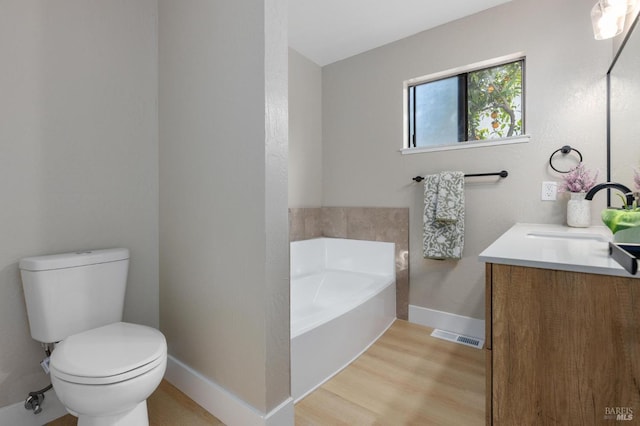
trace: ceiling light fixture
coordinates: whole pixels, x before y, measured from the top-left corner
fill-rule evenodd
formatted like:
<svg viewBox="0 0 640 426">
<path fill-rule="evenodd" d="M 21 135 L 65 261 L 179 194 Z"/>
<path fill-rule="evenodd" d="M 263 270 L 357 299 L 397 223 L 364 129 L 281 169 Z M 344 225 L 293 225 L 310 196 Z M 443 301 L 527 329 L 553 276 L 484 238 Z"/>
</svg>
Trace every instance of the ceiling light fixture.
<svg viewBox="0 0 640 426">
<path fill-rule="evenodd" d="M 602 40 L 614 37 L 622 32 L 624 28 L 625 18 L 632 2 L 625 0 L 599 0 L 594 6 L 591 11 L 591 17 L 595 40 Z"/>
</svg>

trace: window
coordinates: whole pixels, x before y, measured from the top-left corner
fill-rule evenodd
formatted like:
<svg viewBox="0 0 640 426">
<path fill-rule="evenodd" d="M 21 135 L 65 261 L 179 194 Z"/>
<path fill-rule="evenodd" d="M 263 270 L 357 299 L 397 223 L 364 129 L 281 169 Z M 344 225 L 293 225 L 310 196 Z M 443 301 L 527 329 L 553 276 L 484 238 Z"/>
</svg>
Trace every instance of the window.
<svg viewBox="0 0 640 426">
<path fill-rule="evenodd" d="M 501 59 L 470 66 L 463 72 L 456 70 L 411 80 L 405 83 L 405 137 L 404 148 L 408 150 L 415 148 L 428 148 L 417 150 L 422 151 L 454 145 L 467 145 L 478 146 L 478 142 L 494 143 L 510 139 L 523 143 L 524 127 L 524 58 L 520 54 L 517 58 Z"/>
</svg>

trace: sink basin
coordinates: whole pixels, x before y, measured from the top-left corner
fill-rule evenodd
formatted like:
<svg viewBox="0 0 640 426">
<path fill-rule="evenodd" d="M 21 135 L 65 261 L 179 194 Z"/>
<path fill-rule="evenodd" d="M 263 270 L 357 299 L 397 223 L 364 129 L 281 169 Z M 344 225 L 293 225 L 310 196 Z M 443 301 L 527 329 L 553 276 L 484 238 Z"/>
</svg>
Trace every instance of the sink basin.
<svg viewBox="0 0 640 426">
<path fill-rule="evenodd" d="M 585 241 L 607 242 L 611 240 L 607 236 L 596 233 L 576 232 L 571 232 L 561 231 L 557 232 L 551 231 L 532 231 L 527 233 L 527 238 L 534 238 L 555 239 L 562 240 Z"/>
</svg>

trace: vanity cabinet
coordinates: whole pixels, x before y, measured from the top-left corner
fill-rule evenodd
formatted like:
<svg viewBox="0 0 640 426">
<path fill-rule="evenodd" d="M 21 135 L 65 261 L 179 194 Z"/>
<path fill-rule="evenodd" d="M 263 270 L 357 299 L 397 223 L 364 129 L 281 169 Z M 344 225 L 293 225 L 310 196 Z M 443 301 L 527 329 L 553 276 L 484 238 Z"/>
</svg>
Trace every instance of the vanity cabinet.
<svg viewBox="0 0 640 426">
<path fill-rule="evenodd" d="M 620 424 L 615 421 L 628 420 L 621 424 L 640 424 L 640 280 L 629 277 L 604 275 L 492 263 L 486 263 L 487 424 L 502 425 L 581 425 Z"/>
</svg>

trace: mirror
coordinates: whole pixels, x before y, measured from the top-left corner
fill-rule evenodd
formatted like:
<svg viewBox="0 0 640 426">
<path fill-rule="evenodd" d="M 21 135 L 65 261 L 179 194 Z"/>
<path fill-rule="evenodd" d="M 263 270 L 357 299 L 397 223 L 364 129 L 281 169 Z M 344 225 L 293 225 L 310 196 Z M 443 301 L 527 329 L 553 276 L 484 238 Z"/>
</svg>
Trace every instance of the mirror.
<svg viewBox="0 0 640 426">
<path fill-rule="evenodd" d="M 609 125 L 608 144 L 608 180 L 622 183 L 630 188 L 634 188 L 634 170 L 640 171 L 640 72 L 640 29 L 638 29 L 638 18 L 637 16 L 608 73 L 609 114 L 608 121 Z M 609 205 L 622 206 L 621 202 L 612 190 Z"/>
</svg>

